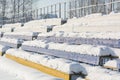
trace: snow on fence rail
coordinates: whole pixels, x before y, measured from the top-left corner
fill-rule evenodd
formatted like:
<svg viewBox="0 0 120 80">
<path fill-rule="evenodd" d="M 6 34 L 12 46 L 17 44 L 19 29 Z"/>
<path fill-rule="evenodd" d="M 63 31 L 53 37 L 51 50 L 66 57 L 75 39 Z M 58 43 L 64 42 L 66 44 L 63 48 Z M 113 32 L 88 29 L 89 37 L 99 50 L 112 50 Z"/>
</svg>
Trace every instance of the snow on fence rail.
<svg viewBox="0 0 120 80">
<path fill-rule="evenodd" d="M 38 40 L 34 41 L 27 41 L 22 44 L 21 48 L 24 50 L 35 52 L 42 53 L 50 55 L 64 58 L 73 60 L 82 62 L 91 64 L 96 65 L 103 65 L 106 61 L 119 57 L 109 48 L 104 46 L 100 46 L 86 45 L 70 45 L 66 44 L 54 43 L 50 43 L 42 41 L 37 41 Z"/>
<path fill-rule="evenodd" d="M 2 57 L 0 57 L 0 69 L 1 69 L 6 72 L 10 74 L 15 75 L 14 77 L 16 77 L 22 80 L 64 80 L 62 79 L 48 75 L 49 74 L 45 74 L 41 72 L 31 68 L 24 66 L 20 64 L 18 64 L 18 63 L 6 58 Z M 8 77 L 7 75 L 6 77 Z"/>
<path fill-rule="evenodd" d="M 0 44 L 3 45 L 16 48 L 19 48 L 23 42 L 23 40 L 19 39 L 6 38 L 1 38 L 0 40 Z"/>
<path fill-rule="evenodd" d="M 57 77 L 62 78 L 65 80 L 75 80 L 76 78 L 81 76 L 84 77 L 87 75 L 86 70 L 85 71 L 84 67 L 81 66 L 80 63 L 69 60 L 64 59 L 55 57 L 42 54 L 32 53 L 20 50 L 14 49 L 11 49 L 7 50 L 7 51 L 5 56 L 10 59 L 14 60 L 20 63 L 34 68 L 46 73 Z"/>
</svg>

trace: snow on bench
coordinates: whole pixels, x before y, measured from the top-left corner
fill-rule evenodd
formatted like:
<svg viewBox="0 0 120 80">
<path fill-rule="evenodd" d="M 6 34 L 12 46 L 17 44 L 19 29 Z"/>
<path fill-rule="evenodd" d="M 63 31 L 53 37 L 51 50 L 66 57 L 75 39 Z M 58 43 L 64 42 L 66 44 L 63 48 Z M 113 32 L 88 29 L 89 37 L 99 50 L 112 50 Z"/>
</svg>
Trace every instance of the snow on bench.
<svg viewBox="0 0 120 80">
<path fill-rule="evenodd" d="M 0 28 L 0 32 L 13 32 L 14 28 L 4 27 L 6 28 Z"/>
<path fill-rule="evenodd" d="M 24 66 L 13 61 L 9 59 L 2 57 L 0 57 L 0 70 L 1 68 L 4 72 L 5 71 L 10 74 L 15 75 L 16 79 L 17 77 L 20 78 L 22 80 L 64 80 L 62 79 L 48 75 L 49 74 L 45 74 L 41 72 L 31 68 Z"/>
<path fill-rule="evenodd" d="M 16 23 L 12 24 L 6 24 L 1 27 L 3 28 L 12 28 L 21 27 L 22 24 L 20 23 Z"/>
<path fill-rule="evenodd" d="M 57 25 L 61 25 L 61 19 L 57 18 L 59 19 L 55 18 L 57 19 L 47 19 L 39 20 L 35 20 L 25 23 L 23 27 L 19 28 L 15 28 L 14 31 L 17 32 L 22 32 L 20 31 L 29 32 L 27 31 L 36 32 L 43 32 L 43 33 L 51 31 L 51 30 L 53 27 L 53 26 Z"/>
<path fill-rule="evenodd" d="M 15 27 L 14 32 L 41 32 L 46 33 L 48 28 L 48 26 L 33 26 L 35 27 L 31 26 L 30 27 L 28 26 L 24 27 L 16 28 Z"/>
<path fill-rule="evenodd" d="M 23 42 L 23 40 L 18 39 L 6 38 L 1 38 L 0 40 L 0 44 L 3 45 L 16 48 L 19 48 Z"/>
<path fill-rule="evenodd" d="M 53 32 L 51 33 L 47 33 L 43 35 L 41 34 L 39 34 L 37 39 L 40 40 L 47 40 L 51 42 L 63 43 L 74 44 L 78 44 L 76 45 L 81 44 L 85 44 L 98 45 L 102 45 L 118 48 L 120 48 L 120 32 L 89 32 L 75 33 L 58 32 L 57 33 Z M 52 35 L 50 34 L 54 34 L 54 36 Z"/>
<path fill-rule="evenodd" d="M 3 37 L 13 38 L 27 40 L 32 40 L 37 38 L 37 35 L 40 33 L 34 32 L 11 32 L 13 33 L 9 32 L 11 33 L 7 32 L 6 33 L 5 32 Z"/>
<path fill-rule="evenodd" d="M 86 80 L 114 80 L 112 79 L 117 80 L 119 80 L 120 78 L 120 73 L 116 71 L 112 71 L 107 69 L 102 69 L 104 68 L 96 66 L 92 66 L 85 64 L 81 63 L 82 67 L 83 65 L 86 70 L 88 74 L 86 77 Z"/>
<path fill-rule="evenodd" d="M 64 44 L 49 42 L 42 41 L 38 40 L 39 41 L 35 40 L 37 41 L 27 41 L 22 44 L 21 48 L 24 50 L 30 51 L 34 52 L 47 54 L 50 55 L 64 58 L 73 60 L 87 63 L 95 65 L 103 65 L 106 61 L 110 59 L 110 60 L 114 58 L 117 58 L 118 57 L 110 48 L 103 46 L 86 45 L 69 45 L 64 43 Z"/>
<path fill-rule="evenodd" d="M 84 69 L 80 64 L 80 63 L 69 60 L 64 59 L 55 57 L 42 54 L 32 53 L 16 49 L 9 49 L 8 51 L 7 49 L 6 56 L 7 57 L 11 59 L 15 60 L 14 58 L 16 57 L 17 58 L 15 59 L 19 62 L 19 58 L 18 60 L 19 57 L 21 61 L 22 58 L 23 61 L 19 63 L 23 63 L 21 64 L 27 65 L 27 63 L 26 61 L 25 64 L 24 63 L 24 60 L 25 62 L 27 59 L 28 62 L 31 61 L 28 66 L 30 66 L 34 68 L 36 68 L 35 66 L 37 65 L 39 68 L 39 70 L 49 74 L 55 76 L 62 78 L 64 78 L 66 80 L 74 80 L 76 79 L 71 79 L 74 78 L 75 78 L 75 75 L 77 78 L 78 74 L 79 76 L 83 76 L 87 75 L 85 70 Z M 31 64 L 33 63 L 36 65 Z M 43 67 L 45 68 L 40 68 Z M 71 76 L 71 78 L 69 77 Z"/>
<path fill-rule="evenodd" d="M 16 23 L 14 24 L 7 24 L 3 25 L 1 29 L 0 30 L 2 32 L 13 32 L 15 28 L 20 27 L 21 27 L 21 23 Z"/>
<path fill-rule="evenodd" d="M 120 15 L 120 14 L 116 14 L 118 15 L 110 15 L 100 16 L 102 15 L 96 16 L 93 18 L 93 15 L 92 17 L 88 17 L 87 15 L 87 17 L 77 18 L 73 18 L 72 20 L 68 20 L 68 24 L 67 22 L 66 24 L 61 26 L 55 27 L 53 29 L 54 32 L 62 31 L 67 32 L 89 32 L 87 31 L 92 32 L 101 32 L 112 31 L 117 32 L 115 31 L 119 32 L 120 30 L 120 22 L 119 24 L 120 17 L 119 19 Z"/>
<path fill-rule="evenodd" d="M 0 56 L 4 55 L 5 53 L 10 47 L 6 46 L 0 45 Z"/>
</svg>

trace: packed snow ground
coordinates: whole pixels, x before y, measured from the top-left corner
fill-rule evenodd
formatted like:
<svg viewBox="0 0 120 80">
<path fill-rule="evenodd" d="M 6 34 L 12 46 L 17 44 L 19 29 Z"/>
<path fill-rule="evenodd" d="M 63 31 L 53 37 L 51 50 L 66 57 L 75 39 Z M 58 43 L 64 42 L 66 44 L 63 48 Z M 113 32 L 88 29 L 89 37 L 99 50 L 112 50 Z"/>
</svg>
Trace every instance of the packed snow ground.
<svg viewBox="0 0 120 80">
<path fill-rule="evenodd" d="M 0 68 L 0 80 L 22 80 L 18 78 L 14 75 L 6 72 Z"/>
<path fill-rule="evenodd" d="M 4 78 L 5 76 L 3 76 L 0 74 L 0 76 L 2 76 L 3 77 L 3 79 L 0 78 L 2 80 L 6 79 L 6 80 L 62 80 L 63 79 L 56 78 L 49 75 L 43 73 L 41 72 L 31 68 L 24 66 L 6 58 L 5 57 L 0 57 L 0 70 L 3 70 L 3 73 L 5 73 L 5 74 L 7 78 Z M 11 74 L 7 76 L 7 74 Z M 10 76 L 10 75 L 13 75 L 13 76 Z M 1 73 L 1 72 L 0 73 Z M 9 77 L 10 77 L 10 78 Z M 9 78 L 9 79 L 8 79 Z"/>
</svg>

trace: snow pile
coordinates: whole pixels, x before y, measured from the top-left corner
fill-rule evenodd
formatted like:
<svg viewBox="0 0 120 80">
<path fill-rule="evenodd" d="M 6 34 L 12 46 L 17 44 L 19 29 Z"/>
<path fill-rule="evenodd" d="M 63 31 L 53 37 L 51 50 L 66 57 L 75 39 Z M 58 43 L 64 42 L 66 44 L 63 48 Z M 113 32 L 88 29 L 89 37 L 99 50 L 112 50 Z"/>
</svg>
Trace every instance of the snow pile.
<svg viewBox="0 0 120 80">
<path fill-rule="evenodd" d="M 6 38 L 2 38 L 1 37 L 0 42 L 5 42 L 17 44 L 22 44 L 23 42 L 23 40 L 18 39 Z"/>
<path fill-rule="evenodd" d="M 109 55 L 116 56 L 116 54 L 109 48 L 105 46 L 100 46 L 88 45 L 82 44 L 84 45 L 70 45 L 66 44 L 54 43 L 50 42 L 52 43 L 49 43 L 49 45 L 48 49 L 62 50 L 63 51 L 76 53 L 83 54 L 91 55 L 98 56 L 104 56 Z"/>
<path fill-rule="evenodd" d="M 64 72 L 68 74 L 81 73 L 85 75 L 87 74 L 84 68 L 77 62 L 75 62 L 73 61 L 60 58 L 58 58 L 51 56 L 40 54 L 27 52 L 15 49 L 11 49 L 7 50 L 6 54 L 8 54 L 18 57 L 23 58 L 23 59 L 31 61 L 36 63 L 41 64 L 44 66 L 46 66 L 59 71 Z"/>
<path fill-rule="evenodd" d="M 105 63 L 104 66 L 106 68 L 110 68 L 115 70 L 119 70 L 120 68 L 120 59 L 114 59 L 116 60 L 111 60 Z"/>
<path fill-rule="evenodd" d="M 35 40 L 33 41 L 26 41 L 21 45 L 24 45 L 34 47 L 47 48 L 47 44 L 46 41 L 39 40 Z"/>
<path fill-rule="evenodd" d="M 104 69 L 100 67 L 95 66 L 91 66 L 86 64 L 81 63 L 82 67 L 83 65 L 86 70 L 88 74 L 89 75 L 85 77 L 89 80 L 119 80 L 120 78 L 120 73 L 115 71 L 107 70 L 109 69 Z"/>
<path fill-rule="evenodd" d="M 26 67 L 11 60 L 1 57 L 0 58 L 0 69 L 1 69 L 7 72 L 8 73 L 16 75 L 16 77 L 21 79 L 22 80 L 61 80 L 63 79 L 56 78 L 49 75 L 45 74 L 41 72 L 28 67 Z"/>
</svg>

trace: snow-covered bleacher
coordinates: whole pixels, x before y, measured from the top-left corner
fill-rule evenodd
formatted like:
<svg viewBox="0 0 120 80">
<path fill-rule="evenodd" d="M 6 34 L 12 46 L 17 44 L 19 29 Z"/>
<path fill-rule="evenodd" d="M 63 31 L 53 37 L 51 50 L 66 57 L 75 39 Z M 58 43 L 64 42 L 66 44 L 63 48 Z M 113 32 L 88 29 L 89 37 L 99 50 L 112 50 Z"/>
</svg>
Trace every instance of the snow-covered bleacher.
<svg viewBox="0 0 120 80">
<path fill-rule="evenodd" d="M 0 44 L 6 46 L 12 47 L 15 48 L 19 48 L 23 42 L 23 40 L 19 39 L 7 38 L 1 38 L 0 40 Z"/>
<path fill-rule="evenodd" d="M 15 28 L 15 30 L 13 31 L 18 32 L 24 31 L 25 33 L 25 31 L 30 32 L 28 31 L 35 32 L 47 32 L 53 28 L 53 26 L 56 26 L 61 25 L 61 19 L 57 18 L 59 19 L 55 18 L 56 19 L 50 19 L 36 20 L 25 23 L 23 27 L 21 28 Z"/>
<path fill-rule="evenodd" d="M 57 43 L 50 42 L 44 41 L 37 40 L 33 41 L 27 41 L 22 44 L 21 48 L 24 50 L 35 52 L 42 53 L 50 55 L 64 58 L 73 60 L 82 62 L 87 63 L 94 65 L 103 65 L 106 61 L 119 57 L 112 51 L 113 50 L 107 47 L 103 46 L 85 45 L 73 45 Z"/>
<path fill-rule="evenodd" d="M 25 65 L 24 62 L 21 61 L 26 61 L 25 63 L 27 63 L 27 65 L 28 66 L 36 68 L 46 73 L 54 76 L 59 77 L 66 80 L 75 80 L 76 78 L 82 76 L 80 77 L 85 77 L 87 74 L 85 69 L 83 69 L 85 68 L 81 66 L 79 62 L 71 61 L 73 60 L 68 60 L 52 56 L 41 54 L 33 53 L 20 50 L 16 49 L 11 49 L 7 50 L 7 51 L 5 55 L 8 58 L 14 60 Z M 40 68 L 43 67 L 45 68 Z"/>
<path fill-rule="evenodd" d="M 40 40 L 46 40 L 51 42 L 62 43 L 74 44 L 76 45 L 83 44 L 98 45 L 102 45 L 111 47 L 120 48 L 120 32 L 86 32 L 76 33 L 70 32 L 72 33 L 68 32 L 70 33 L 62 32 L 51 32 L 49 33 L 44 33 L 44 34 L 42 33 L 38 35 L 37 39 Z"/>
<path fill-rule="evenodd" d="M 34 32 L 6 32 L 6 34 L 5 32 L 3 37 L 13 38 L 17 39 L 30 40 L 36 39 L 38 34 L 40 33 Z"/>
<path fill-rule="evenodd" d="M 0 28 L 0 31 L 3 32 L 13 32 L 15 28 L 21 27 L 21 23 L 15 23 L 13 24 L 6 24 L 1 27 L 3 28 Z"/>
<path fill-rule="evenodd" d="M 61 26 L 54 27 L 53 30 L 55 32 L 61 31 L 70 32 L 101 32 L 101 31 L 103 32 L 108 31 L 112 31 L 117 32 L 115 31 L 119 32 L 120 30 L 120 22 L 119 24 L 120 17 L 120 13 L 111 14 L 107 15 L 102 15 L 99 13 L 97 14 L 93 14 L 85 17 L 79 18 L 75 18 L 68 20 L 69 21 L 65 24 Z"/>
<path fill-rule="evenodd" d="M 108 15 L 103 15 L 100 13 L 96 13 L 98 14 L 93 14 L 85 16 L 86 17 L 78 18 L 68 19 L 67 23 L 63 25 L 61 25 L 61 19 L 50 19 L 36 20 L 25 23 L 23 27 L 19 26 L 14 26 L 11 24 L 7 24 L 3 26 L 0 30 L 1 31 L 0 36 L 1 34 L 0 45 L 0 51 L 2 54 L 6 53 L 4 56 L 19 63 L 39 70 L 43 72 L 51 75 L 57 77 L 67 80 L 118 80 L 120 79 L 119 75 L 120 67 L 120 19 L 120 13 L 112 13 Z M 14 47 L 10 50 L 9 47 Z M 6 49 L 5 46 L 9 46 Z M 111 71 L 113 70 L 118 70 L 116 71 Z M 19 48 L 20 49 L 15 49 L 15 48 Z M 46 80 L 45 78 L 42 79 Z M 107 68 L 109 69 L 104 69 Z"/>
</svg>

